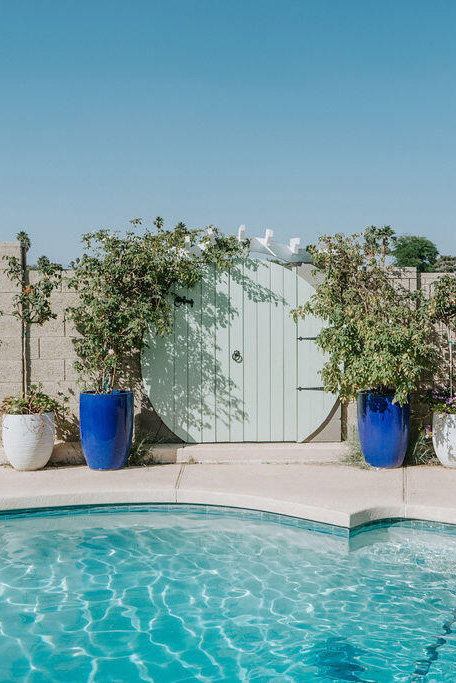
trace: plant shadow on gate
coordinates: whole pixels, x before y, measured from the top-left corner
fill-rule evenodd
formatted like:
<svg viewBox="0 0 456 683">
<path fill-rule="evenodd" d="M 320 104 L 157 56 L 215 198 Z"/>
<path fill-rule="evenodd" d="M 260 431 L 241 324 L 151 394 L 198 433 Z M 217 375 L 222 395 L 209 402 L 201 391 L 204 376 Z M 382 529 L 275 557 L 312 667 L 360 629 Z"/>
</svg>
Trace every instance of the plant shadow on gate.
<svg viewBox="0 0 456 683">
<path fill-rule="evenodd" d="M 243 311 L 229 296 L 231 281 L 242 287 L 244 299 L 254 303 L 268 303 L 276 306 L 288 304 L 282 296 L 256 281 L 258 270 L 269 267 L 267 261 L 248 259 L 241 262 L 237 262 L 227 271 L 216 274 L 219 287 L 215 288 L 216 272 L 214 267 L 208 267 L 203 279 L 195 288 L 188 290 L 183 288 L 175 289 L 175 296 L 185 297 L 194 303 L 181 303 L 176 307 L 173 331 L 158 342 L 163 346 L 164 364 L 158 378 L 151 362 L 151 354 L 145 353 L 143 359 L 143 371 L 151 380 L 155 395 L 160 397 L 161 407 L 155 406 L 160 415 L 174 415 L 175 425 L 167 424 L 171 430 L 178 425 L 185 432 L 198 432 L 195 426 L 200 426 L 199 432 L 200 436 L 196 435 L 195 441 L 229 440 L 229 436 L 220 440 L 220 431 L 228 435 L 233 423 L 242 424 L 249 421 L 249 416 L 245 413 L 242 397 L 243 390 L 230 375 L 234 362 L 230 354 L 229 333 L 237 319 L 242 319 Z"/>
</svg>

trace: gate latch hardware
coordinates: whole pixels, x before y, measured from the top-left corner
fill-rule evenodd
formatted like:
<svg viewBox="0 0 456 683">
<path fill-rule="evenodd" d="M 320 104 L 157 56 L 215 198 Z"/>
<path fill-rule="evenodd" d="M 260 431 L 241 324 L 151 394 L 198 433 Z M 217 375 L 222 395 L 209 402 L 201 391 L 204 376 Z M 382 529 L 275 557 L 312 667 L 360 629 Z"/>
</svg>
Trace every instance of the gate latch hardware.
<svg viewBox="0 0 456 683">
<path fill-rule="evenodd" d="M 304 337 L 300 336 L 296 338 L 298 341 L 309 340 L 315 340 L 318 338 L 316 337 Z"/>
<path fill-rule="evenodd" d="M 324 391 L 324 387 L 320 386 L 314 387 L 304 387 L 301 386 L 297 387 L 298 392 L 299 391 L 310 390 Z"/>
<path fill-rule="evenodd" d="M 178 307 L 181 305 L 189 304 L 192 308 L 194 304 L 194 299 L 189 299 L 185 296 L 180 296 L 176 295 L 174 301 L 174 306 Z"/>
<path fill-rule="evenodd" d="M 242 356 L 239 350 L 235 350 L 232 355 L 232 357 L 233 361 L 238 362 L 238 363 L 242 361 Z"/>
</svg>

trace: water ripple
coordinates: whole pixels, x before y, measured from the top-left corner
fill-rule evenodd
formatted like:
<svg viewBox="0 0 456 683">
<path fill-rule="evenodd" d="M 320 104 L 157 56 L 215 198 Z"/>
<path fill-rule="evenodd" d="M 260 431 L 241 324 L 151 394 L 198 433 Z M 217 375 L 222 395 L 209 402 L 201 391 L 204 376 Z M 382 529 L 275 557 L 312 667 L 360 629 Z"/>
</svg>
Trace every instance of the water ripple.
<svg viewBox="0 0 456 683">
<path fill-rule="evenodd" d="M 369 533 L 369 539 L 350 552 L 347 539 L 248 518 L 156 511 L 132 514 L 67 516 L 63 526 L 62 519 L 6 520 L 1 529 L 0 588 L 0 681 L 49 681 L 129 681 L 286 681 L 327 682 L 454 681 L 456 657 L 456 537 L 397 526 Z"/>
</svg>

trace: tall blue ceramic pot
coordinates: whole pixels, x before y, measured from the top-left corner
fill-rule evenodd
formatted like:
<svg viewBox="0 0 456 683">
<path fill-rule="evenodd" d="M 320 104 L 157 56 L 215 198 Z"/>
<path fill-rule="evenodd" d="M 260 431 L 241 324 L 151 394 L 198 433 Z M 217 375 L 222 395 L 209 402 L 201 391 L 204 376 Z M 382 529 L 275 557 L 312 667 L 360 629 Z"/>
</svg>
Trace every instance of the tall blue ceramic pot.
<svg viewBox="0 0 456 683">
<path fill-rule="evenodd" d="M 100 470 L 113 470 L 122 468 L 125 464 L 130 451 L 133 432 L 134 402 L 133 392 L 127 391 L 123 392 L 115 391 L 110 394 L 80 393 L 80 430 L 82 447 L 87 464 L 91 469 Z"/>
<path fill-rule="evenodd" d="M 361 448 L 366 462 L 375 467 L 384 468 L 393 468 L 401 466 L 405 457 L 409 439 L 410 427 L 410 406 L 408 402 L 402 406 L 393 402 L 394 393 L 388 394 L 379 394 L 372 391 L 364 391 L 358 393 L 357 405 L 358 409 L 358 425 Z"/>
</svg>

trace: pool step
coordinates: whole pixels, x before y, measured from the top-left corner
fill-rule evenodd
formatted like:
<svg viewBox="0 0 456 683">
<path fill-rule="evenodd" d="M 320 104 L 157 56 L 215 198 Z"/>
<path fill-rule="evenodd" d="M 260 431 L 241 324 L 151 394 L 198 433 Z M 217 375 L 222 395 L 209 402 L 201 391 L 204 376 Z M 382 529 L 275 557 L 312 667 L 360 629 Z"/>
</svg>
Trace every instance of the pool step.
<svg viewBox="0 0 456 683">
<path fill-rule="evenodd" d="M 209 464 L 238 463 L 323 464 L 340 462 L 348 451 L 345 443 L 307 443 L 303 444 L 287 443 L 191 444 L 170 444 L 155 444 L 148 446 L 144 455 L 136 464 L 141 465 L 179 463 L 204 463 Z M 85 464 L 80 444 L 76 442 L 64 443 L 56 443 L 50 462 L 50 466 L 75 466 Z M 0 446 L 0 465 L 7 462 L 2 448 Z"/>
</svg>

